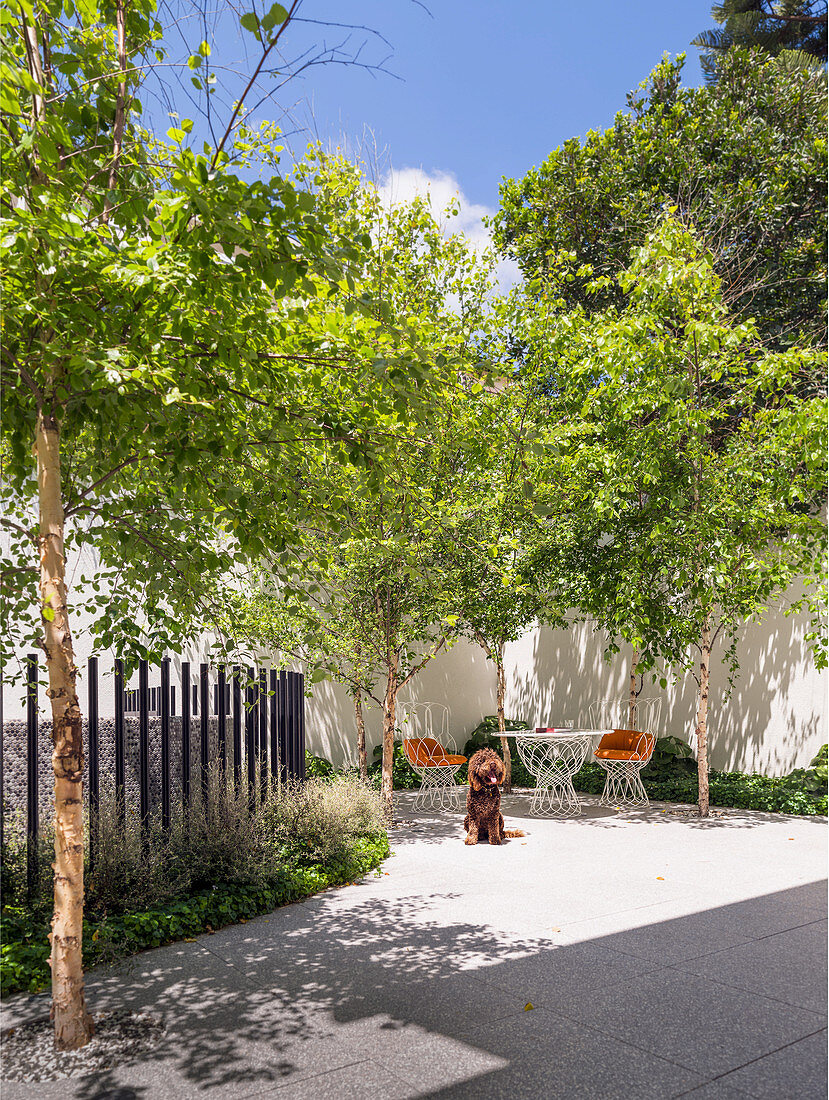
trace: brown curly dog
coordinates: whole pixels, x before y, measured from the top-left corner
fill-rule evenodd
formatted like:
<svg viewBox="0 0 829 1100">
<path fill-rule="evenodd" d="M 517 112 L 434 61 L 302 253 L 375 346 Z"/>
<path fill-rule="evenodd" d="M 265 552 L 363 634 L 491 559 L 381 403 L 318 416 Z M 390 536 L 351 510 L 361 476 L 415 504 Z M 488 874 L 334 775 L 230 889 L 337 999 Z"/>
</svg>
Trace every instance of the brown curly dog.
<svg viewBox="0 0 829 1100">
<path fill-rule="evenodd" d="M 501 758 L 493 749 L 485 748 L 477 751 L 470 760 L 468 769 L 469 785 L 467 800 L 467 814 L 464 820 L 464 827 L 467 832 L 465 843 L 469 845 L 477 844 L 479 838 L 487 837 L 490 844 L 500 845 L 504 837 L 518 837 L 526 835 L 518 830 L 505 831 L 503 818 L 500 812 L 500 785 L 505 779 L 505 768 Z"/>
</svg>

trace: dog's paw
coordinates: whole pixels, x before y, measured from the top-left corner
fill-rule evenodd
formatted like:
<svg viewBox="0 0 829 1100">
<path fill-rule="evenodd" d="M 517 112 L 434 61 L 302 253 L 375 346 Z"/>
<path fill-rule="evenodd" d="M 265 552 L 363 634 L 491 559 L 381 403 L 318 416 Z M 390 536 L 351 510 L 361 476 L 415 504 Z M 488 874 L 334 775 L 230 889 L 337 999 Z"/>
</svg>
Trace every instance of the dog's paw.
<svg viewBox="0 0 829 1100">
<path fill-rule="evenodd" d="M 471 835 L 467 835 L 464 842 L 467 845 L 475 845 L 477 842 L 477 838 L 472 837 Z"/>
</svg>

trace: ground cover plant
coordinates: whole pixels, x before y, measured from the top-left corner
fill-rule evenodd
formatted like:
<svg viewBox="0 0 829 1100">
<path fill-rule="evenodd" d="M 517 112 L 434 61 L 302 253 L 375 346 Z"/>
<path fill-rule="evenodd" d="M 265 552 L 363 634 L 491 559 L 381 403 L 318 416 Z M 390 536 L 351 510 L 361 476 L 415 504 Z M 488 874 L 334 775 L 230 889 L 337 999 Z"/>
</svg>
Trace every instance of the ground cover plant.
<svg viewBox="0 0 829 1100">
<path fill-rule="evenodd" d="M 247 790 L 222 792 L 218 776 L 212 774 L 207 809 L 196 799 L 187 822 L 179 818 L 167 834 L 153 821 L 143 843 L 138 829 L 122 829 L 114 799 L 105 798 L 94 870 L 88 872 L 82 953 L 86 967 L 243 921 L 331 886 L 347 883 L 377 867 L 389 852 L 378 795 L 354 777 L 340 775 L 282 787 L 250 811 Z M 0 988 L 3 995 L 21 991 L 37 992 L 50 984 L 48 926 L 51 918 L 49 846 L 42 843 L 36 864 L 42 889 L 29 900 L 26 889 L 26 851 L 23 833 L 12 828 L 4 851 L 3 878 L 2 944 L 0 948 Z"/>
<path fill-rule="evenodd" d="M 824 746 L 806 769 L 797 769 L 782 777 L 711 770 L 708 774 L 710 805 L 798 815 L 827 815 L 827 783 L 826 746 Z M 673 743 L 665 746 L 664 742 L 684 744 L 679 738 L 670 737 L 658 739 L 653 760 L 641 771 L 648 798 L 654 801 L 696 803 L 699 795 L 697 767 L 686 744 L 687 754 L 666 751 L 674 748 Z M 607 773 L 597 764 L 588 761 L 574 777 L 574 785 L 577 790 L 589 794 L 601 794 Z M 664 750 L 659 754 L 660 744 Z"/>
</svg>

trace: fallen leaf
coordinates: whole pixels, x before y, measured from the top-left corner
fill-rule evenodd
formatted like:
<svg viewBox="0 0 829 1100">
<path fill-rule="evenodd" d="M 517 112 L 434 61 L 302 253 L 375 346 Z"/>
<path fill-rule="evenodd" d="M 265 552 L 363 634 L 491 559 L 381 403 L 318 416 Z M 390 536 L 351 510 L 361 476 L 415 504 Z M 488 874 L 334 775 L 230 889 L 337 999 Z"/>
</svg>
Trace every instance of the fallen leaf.
<svg viewBox="0 0 829 1100">
<path fill-rule="evenodd" d="M 559 932 L 561 931 L 560 927 L 555 927 L 555 926 L 550 929 L 554 932 Z"/>
<path fill-rule="evenodd" d="M 197 939 L 194 937 L 185 937 L 183 942 L 192 943 L 197 942 Z"/>
<path fill-rule="evenodd" d="M 240 918 L 238 922 L 243 924 L 248 922 L 248 919 L 246 918 Z"/>
<path fill-rule="evenodd" d="M 791 837 L 786 839 L 790 840 L 794 840 L 795 838 L 793 837 Z"/>
<path fill-rule="evenodd" d="M 657 876 L 657 880 L 660 881 L 664 881 L 664 877 L 662 876 Z"/>
<path fill-rule="evenodd" d="M 524 1006 L 524 1011 L 534 1010 L 534 1005 L 530 1002 L 529 1002 Z"/>
</svg>

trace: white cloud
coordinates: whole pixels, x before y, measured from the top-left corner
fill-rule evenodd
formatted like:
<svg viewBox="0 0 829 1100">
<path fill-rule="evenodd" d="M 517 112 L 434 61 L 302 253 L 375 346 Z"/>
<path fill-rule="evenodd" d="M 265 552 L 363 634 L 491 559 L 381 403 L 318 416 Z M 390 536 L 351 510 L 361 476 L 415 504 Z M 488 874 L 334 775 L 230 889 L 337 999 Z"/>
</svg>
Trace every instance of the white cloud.
<svg viewBox="0 0 829 1100">
<path fill-rule="evenodd" d="M 378 189 L 382 201 L 392 204 L 406 202 L 417 196 L 428 197 L 432 215 L 447 233 L 463 235 L 475 249 L 482 251 L 491 244 L 491 232 L 484 224 L 483 218 L 494 216 L 495 210 L 482 204 L 472 203 L 463 192 L 456 177 L 452 173 L 437 171 L 431 174 L 420 168 L 390 169 Z M 515 261 L 502 259 L 497 264 L 495 274 L 500 289 L 505 292 L 521 278 Z M 459 203 L 458 216 L 447 218 L 444 211 L 454 199 Z"/>
</svg>

